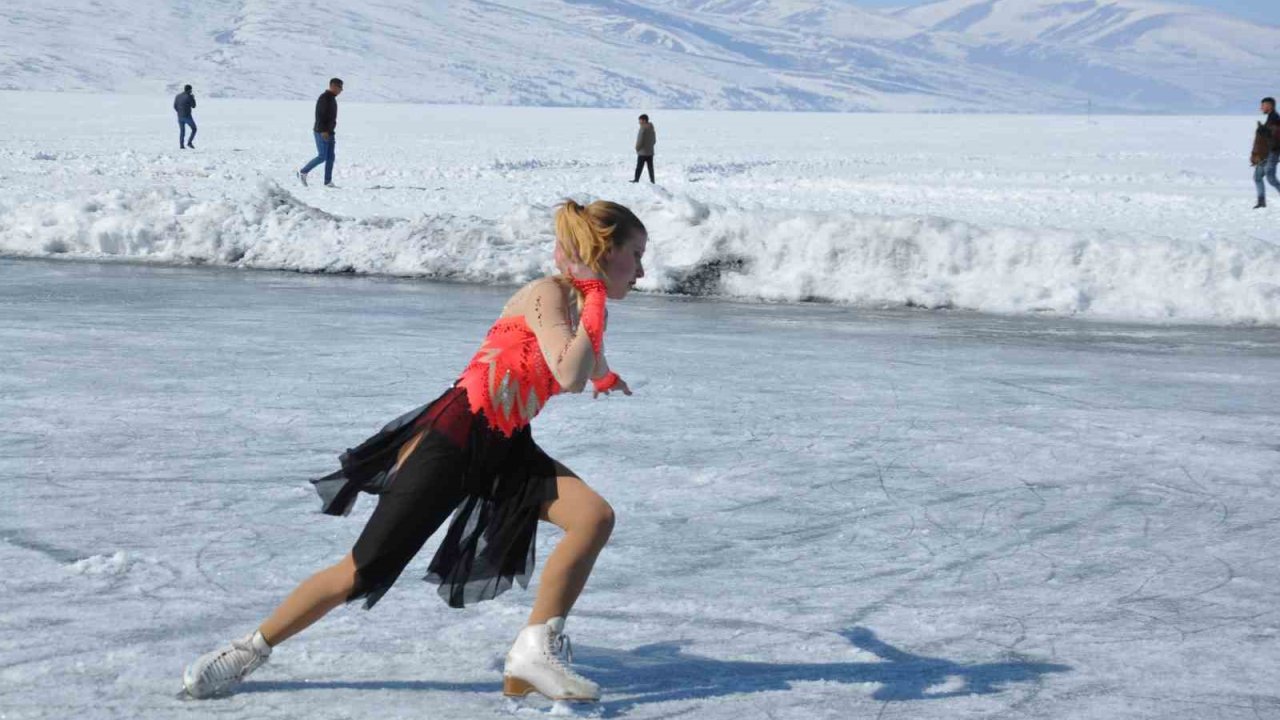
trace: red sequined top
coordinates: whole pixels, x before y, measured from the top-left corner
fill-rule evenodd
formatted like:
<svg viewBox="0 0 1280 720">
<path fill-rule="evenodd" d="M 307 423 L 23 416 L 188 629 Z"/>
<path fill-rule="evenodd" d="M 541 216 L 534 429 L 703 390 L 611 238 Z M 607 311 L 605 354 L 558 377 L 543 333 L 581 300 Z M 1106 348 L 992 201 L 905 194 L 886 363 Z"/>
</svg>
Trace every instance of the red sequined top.
<svg viewBox="0 0 1280 720">
<path fill-rule="evenodd" d="M 481 347 L 456 383 L 466 389 L 472 413 L 484 412 L 491 425 L 508 436 L 531 420 L 552 396 L 561 393 L 561 387 L 548 367 L 536 337 L 522 316 L 500 319 L 493 325 Z"/>
<path fill-rule="evenodd" d="M 551 397 L 562 392 L 562 388 L 548 364 L 535 334 L 524 315 L 501 318 L 494 323 L 480 348 L 455 384 L 467 390 L 469 406 L 473 414 L 483 412 L 492 427 L 509 436 L 529 423 Z M 585 296 L 579 327 L 586 333 L 595 352 L 600 352 L 604 328 L 605 284 L 599 280 L 574 282 Z"/>
</svg>

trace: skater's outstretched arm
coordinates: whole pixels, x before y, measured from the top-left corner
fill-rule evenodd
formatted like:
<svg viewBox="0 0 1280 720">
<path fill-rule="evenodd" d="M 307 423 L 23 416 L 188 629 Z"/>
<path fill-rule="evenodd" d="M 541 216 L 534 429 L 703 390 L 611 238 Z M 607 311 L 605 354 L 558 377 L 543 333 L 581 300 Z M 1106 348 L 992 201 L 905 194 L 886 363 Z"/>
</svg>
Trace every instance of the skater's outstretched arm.
<svg viewBox="0 0 1280 720">
<path fill-rule="evenodd" d="M 603 313 L 605 298 L 603 287 L 587 291 L 581 319 L 575 331 L 571 324 L 568 294 L 560 281 L 539 282 L 534 288 L 524 318 L 534 333 L 548 366 L 563 390 L 567 392 L 581 392 L 589 378 L 594 375 L 597 353 L 595 345 L 601 343 L 604 329 Z"/>
</svg>

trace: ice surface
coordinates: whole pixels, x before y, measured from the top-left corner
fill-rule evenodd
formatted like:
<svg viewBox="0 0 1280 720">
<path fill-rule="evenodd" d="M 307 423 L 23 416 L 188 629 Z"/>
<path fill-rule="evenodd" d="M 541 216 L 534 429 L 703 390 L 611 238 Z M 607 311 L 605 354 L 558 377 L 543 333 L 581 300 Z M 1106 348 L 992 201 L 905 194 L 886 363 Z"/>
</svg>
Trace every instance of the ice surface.
<svg viewBox="0 0 1280 720">
<path fill-rule="evenodd" d="M 767 305 L 642 295 L 611 306 L 610 356 L 618 372 L 650 381 L 631 398 L 557 397 L 534 425 L 541 445 L 587 478 L 618 510 L 619 526 L 568 626 L 581 670 L 604 686 L 603 718 L 1262 718 L 1280 715 L 1279 566 L 1280 331 L 1268 328 L 1176 327 L 818 305 Z M 504 300 L 508 288 L 399 279 L 0 259 L 0 649 L 0 715 L 6 719 L 341 718 L 485 718 L 508 714 L 500 693 L 501 658 L 526 615 L 532 594 L 516 592 L 466 611 L 450 611 L 421 580 L 430 546 L 373 613 L 346 607 L 279 649 L 236 696 L 202 703 L 175 700 L 182 666 L 198 654 L 247 631 L 301 578 L 347 551 L 373 505 L 365 498 L 350 518 L 323 517 L 306 479 L 333 469 L 335 456 L 399 413 L 437 395 L 461 369 Z M 539 558 L 557 538 L 544 529 Z"/>
<path fill-rule="evenodd" d="M 1245 118 L 894 116 L 678 112 L 657 114 L 659 188 L 629 185 L 634 114 L 620 111 L 360 105 L 354 82 L 340 113 L 336 191 L 301 187 L 291 175 L 312 153 L 309 103 L 210 100 L 199 107 L 199 151 L 179 152 L 167 98 L 4 94 L 15 132 L 0 141 L 0 255 L 97 258 L 435 277 L 486 282 L 523 280 L 549 269 L 550 208 L 563 196 L 611 198 L 635 207 L 652 232 L 645 290 L 776 300 L 818 299 L 871 307 L 954 307 L 1006 313 L 1052 313 L 1104 318 L 1254 324 L 1280 324 L 1280 231 L 1269 213 L 1251 211 L 1254 191 L 1244 153 L 1254 120 Z"/>
</svg>

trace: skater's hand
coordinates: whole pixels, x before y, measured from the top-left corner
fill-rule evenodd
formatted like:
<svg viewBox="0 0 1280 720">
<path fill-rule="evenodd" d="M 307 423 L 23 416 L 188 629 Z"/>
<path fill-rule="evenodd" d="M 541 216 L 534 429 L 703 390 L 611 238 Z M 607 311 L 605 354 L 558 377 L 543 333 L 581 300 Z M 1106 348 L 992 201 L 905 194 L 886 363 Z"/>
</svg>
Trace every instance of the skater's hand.
<svg viewBox="0 0 1280 720">
<path fill-rule="evenodd" d="M 593 399 L 616 392 L 620 392 L 626 396 L 630 396 L 633 394 L 626 382 L 623 379 L 619 378 L 613 386 L 604 392 L 593 390 Z"/>
<path fill-rule="evenodd" d="M 322 139 L 324 139 L 327 143 L 331 138 L 331 134 L 328 132 L 322 132 L 321 135 Z"/>
</svg>

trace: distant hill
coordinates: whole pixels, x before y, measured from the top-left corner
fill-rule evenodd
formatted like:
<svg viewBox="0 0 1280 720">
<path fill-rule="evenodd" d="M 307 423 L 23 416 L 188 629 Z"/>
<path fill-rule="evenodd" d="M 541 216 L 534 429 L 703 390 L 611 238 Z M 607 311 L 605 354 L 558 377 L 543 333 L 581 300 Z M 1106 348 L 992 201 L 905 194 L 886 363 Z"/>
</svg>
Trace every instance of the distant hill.
<svg viewBox="0 0 1280 720">
<path fill-rule="evenodd" d="M 1082 111 L 1090 101 L 1097 111 L 1218 112 L 1247 109 L 1279 81 L 1267 58 L 1280 43 L 1280 30 L 1208 11 L 1141 0 L 948 0 L 892 12 L 874 12 L 840 0 L 505 0 L 492 1 L 330 0 L 321 6 L 307 0 L 67 0 L 55 3 L 7 3 L 0 7 L 0 89 L 165 93 L 191 81 L 207 95 L 272 98 L 310 98 L 331 74 L 349 80 L 352 100 L 493 104 L 851 111 Z"/>
</svg>

